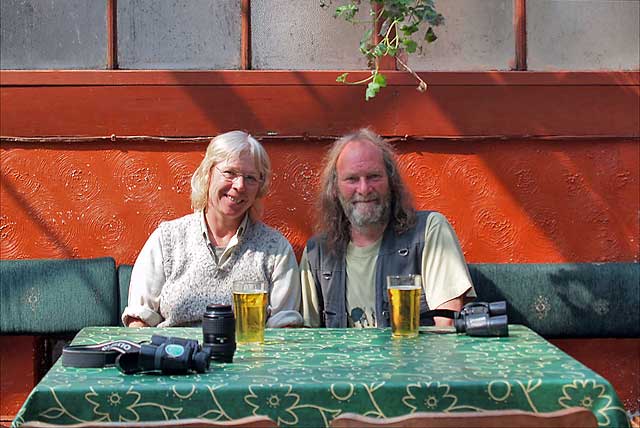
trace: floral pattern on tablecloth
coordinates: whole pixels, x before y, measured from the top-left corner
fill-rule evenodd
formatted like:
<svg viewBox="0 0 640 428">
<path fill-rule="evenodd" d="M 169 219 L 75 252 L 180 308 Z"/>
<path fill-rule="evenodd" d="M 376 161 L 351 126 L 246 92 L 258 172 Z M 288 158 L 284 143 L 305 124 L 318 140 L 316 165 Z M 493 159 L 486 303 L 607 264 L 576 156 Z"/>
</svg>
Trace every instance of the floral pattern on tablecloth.
<svg viewBox="0 0 640 428">
<path fill-rule="evenodd" d="M 35 420 L 62 425 L 91 421 L 133 421 L 202 418 L 219 421 L 230 420 L 252 415 L 266 415 L 281 426 L 328 426 L 331 420 L 342 413 L 350 412 L 375 417 L 391 417 L 422 411 L 446 412 L 515 409 L 536 412 L 549 412 L 575 406 L 588 408 L 594 413 L 600 426 L 629 426 L 629 420 L 613 388 L 605 379 L 561 351 L 526 327 L 511 325 L 509 337 L 499 338 L 468 337 L 446 329 L 421 328 L 421 335 L 412 339 L 391 339 L 389 329 L 267 329 L 264 345 L 239 345 L 232 364 L 212 363 L 208 373 L 173 376 L 146 374 L 124 375 L 115 368 L 80 369 L 64 367 L 59 360 L 31 394 L 13 422 L 17 428 L 26 421 Z M 201 330 L 193 328 L 149 329 L 129 329 L 114 327 L 90 327 L 82 330 L 74 340 L 74 344 L 89 344 L 124 338 L 136 341 L 149 340 L 152 333 L 201 340 Z"/>
</svg>

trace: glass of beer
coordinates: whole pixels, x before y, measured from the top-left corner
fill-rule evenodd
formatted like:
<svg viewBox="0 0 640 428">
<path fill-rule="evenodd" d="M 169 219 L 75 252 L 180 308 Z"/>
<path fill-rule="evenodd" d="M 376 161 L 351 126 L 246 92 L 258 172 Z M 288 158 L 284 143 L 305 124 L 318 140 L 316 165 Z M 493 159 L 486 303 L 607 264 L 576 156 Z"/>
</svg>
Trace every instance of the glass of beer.
<svg viewBox="0 0 640 428">
<path fill-rule="evenodd" d="M 421 290 L 421 275 L 397 275 L 387 277 L 387 286 L 390 306 L 392 337 L 417 337 L 419 330 Z"/>
<path fill-rule="evenodd" d="M 243 281 L 233 281 L 233 297 L 236 322 L 236 343 L 260 343 L 264 342 L 264 332 L 266 320 L 266 309 L 268 301 L 268 295 L 266 283 L 262 281 Z"/>
</svg>

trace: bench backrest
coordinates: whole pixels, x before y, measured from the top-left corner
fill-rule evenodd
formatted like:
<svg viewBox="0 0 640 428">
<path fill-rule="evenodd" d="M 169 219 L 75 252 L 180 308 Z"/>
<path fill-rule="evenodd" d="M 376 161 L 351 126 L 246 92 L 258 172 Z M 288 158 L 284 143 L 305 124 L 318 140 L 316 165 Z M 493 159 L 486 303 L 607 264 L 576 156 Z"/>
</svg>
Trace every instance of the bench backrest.
<svg viewBox="0 0 640 428">
<path fill-rule="evenodd" d="M 559 264 L 470 264 L 469 268 L 479 301 L 507 300 L 508 304 L 509 323 L 526 325 L 545 337 L 640 337 L 640 265 L 636 263 L 563 263 Z"/>
<path fill-rule="evenodd" d="M 479 301 L 507 300 L 509 323 L 524 324 L 545 337 L 640 337 L 640 265 L 636 263 L 562 263 L 558 264 L 470 264 L 469 268 Z M 120 316 L 127 304 L 132 265 L 120 265 L 116 271 L 113 258 L 94 259 L 42 260 L 0 260 L 1 306 L 1 331 L 8 334 L 33 333 L 72 332 L 89 325 L 120 325 Z"/>
<path fill-rule="evenodd" d="M 1 292 L 0 307 L 0 331 L 4 334 L 38 334 L 75 332 L 86 326 L 107 325 L 117 325 L 118 291 L 114 258 L 109 258 L 52 260 L 48 259 L 26 260 L 0 260 L 0 288 Z"/>
</svg>

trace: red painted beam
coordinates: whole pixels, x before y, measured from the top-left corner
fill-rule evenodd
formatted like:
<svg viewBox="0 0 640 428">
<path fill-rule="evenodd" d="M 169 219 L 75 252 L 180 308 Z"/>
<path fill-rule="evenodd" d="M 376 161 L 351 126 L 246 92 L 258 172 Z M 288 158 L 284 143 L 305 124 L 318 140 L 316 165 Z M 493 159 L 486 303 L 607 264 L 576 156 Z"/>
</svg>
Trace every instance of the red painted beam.
<svg viewBox="0 0 640 428">
<path fill-rule="evenodd" d="M 30 85 L 6 84 L 0 88 L 0 136 L 127 136 L 146 135 L 172 137 L 209 136 L 231 129 L 246 129 L 256 135 L 303 136 L 324 136 L 339 135 L 361 126 L 373 126 L 381 134 L 389 136 L 520 136 L 640 136 L 639 86 L 633 84 L 634 74 L 576 75 L 574 79 L 545 75 L 531 84 L 508 74 L 499 74 L 494 81 L 484 75 L 441 76 L 432 80 L 426 93 L 416 93 L 413 81 L 392 85 L 371 101 L 364 102 L 364 88 L 319 82 L 334 78 L 327 74 L 314 75 L 317 84 L 309 84 L 308 80 L 293 81 L 295 74 L 286 74 L 284 80 L 258 73 L 253 81 L 244 74 L 233 74 L 234 84 L 223 84 L 220 75 L 188 75 L 187 83 L 169 82 L 170 75 L 129 76 L 130 83 L 122 85 L 122 78 L 109 85 L 107 78 L 122 75 L 113 72 L 103 75 L 94 73 L 83 77 L 68 74 L 67 84 L 36 86 L 36 74 L 30 74 Z M 82 84 L 86 80 L 96 79 L 96 84 Z"/>
</svg>

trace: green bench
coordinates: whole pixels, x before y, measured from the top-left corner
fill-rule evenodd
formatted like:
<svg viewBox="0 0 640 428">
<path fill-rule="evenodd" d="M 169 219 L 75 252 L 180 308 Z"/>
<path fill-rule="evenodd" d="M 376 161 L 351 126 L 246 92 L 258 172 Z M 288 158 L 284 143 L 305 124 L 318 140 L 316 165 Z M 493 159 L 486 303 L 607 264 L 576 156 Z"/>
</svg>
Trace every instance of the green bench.
<svg viewBox="0 0 640 428">
<path fill-rule="evenodd" d="M 0 348 L 4 350 L 0 355 L 2 372 L 0 387 L 2 397 L 0 409 L 0 425 L 10 422 L 33 387 L 37 384 L 60 354 L 62 346 L 84 327 L 94 325 L 116 325 L 119 321 L 119 298 L 115 262 L 113 258 L 98 258 L 96 259 L 38 260 L 0 260 Z"/>
<path fill-rule="evenodd" d="M 491 301 L 506 300 L 508 304 L 509 323 L 526 325 L 546 338 L 609 338 L 640 337 L 640 265 L 636 263 L 563 263 L 559 264 L 468 264 L 478 301 Z M 119 265 L 118 278 L 121 314 L 126 306 L 132 265 Z"/>
<path fill-rule="evenodd" d="M 480 301 L 507 300 L 509 323 L 524 324 L 545 337 L 640 337 L 640 265 L 636 263 L 578 263 L 574 264 L 469 264 L 470 273 Z M 0 330 L 2 334 L 43 334 L 76 332 L 87 325 L 120 325 L 120 315 L 127 303 L 131 265 L 121 265 L 116 269 L 114 260 L 109 257 L 93 259 L 46 260 L 0 260 L 1 314 Z"/>
<path fill-rule="evenodd" d="M 34 335 L 58 333 L 74 333 L 86 326 L 95 325 L 117 325 L 119 318 L 119 298 L 115 262 L 113 258 L 53 260 L 42 259 L 36 260 L 0 260 L 0 309 L 1 313 L 0 330 L 1 334 L 27 334 Z"/>
<path fill-rule="evenodd" d="M 507 300 L 508 304 L 508 317 L 511 324 L 524 324 L 546 338 L 611 338 L 640 337 L 640 265 L 636 263 L 565 263 L 561 264 L 470 264 L 469 268 L 479 301 Z"/>
</svg>

